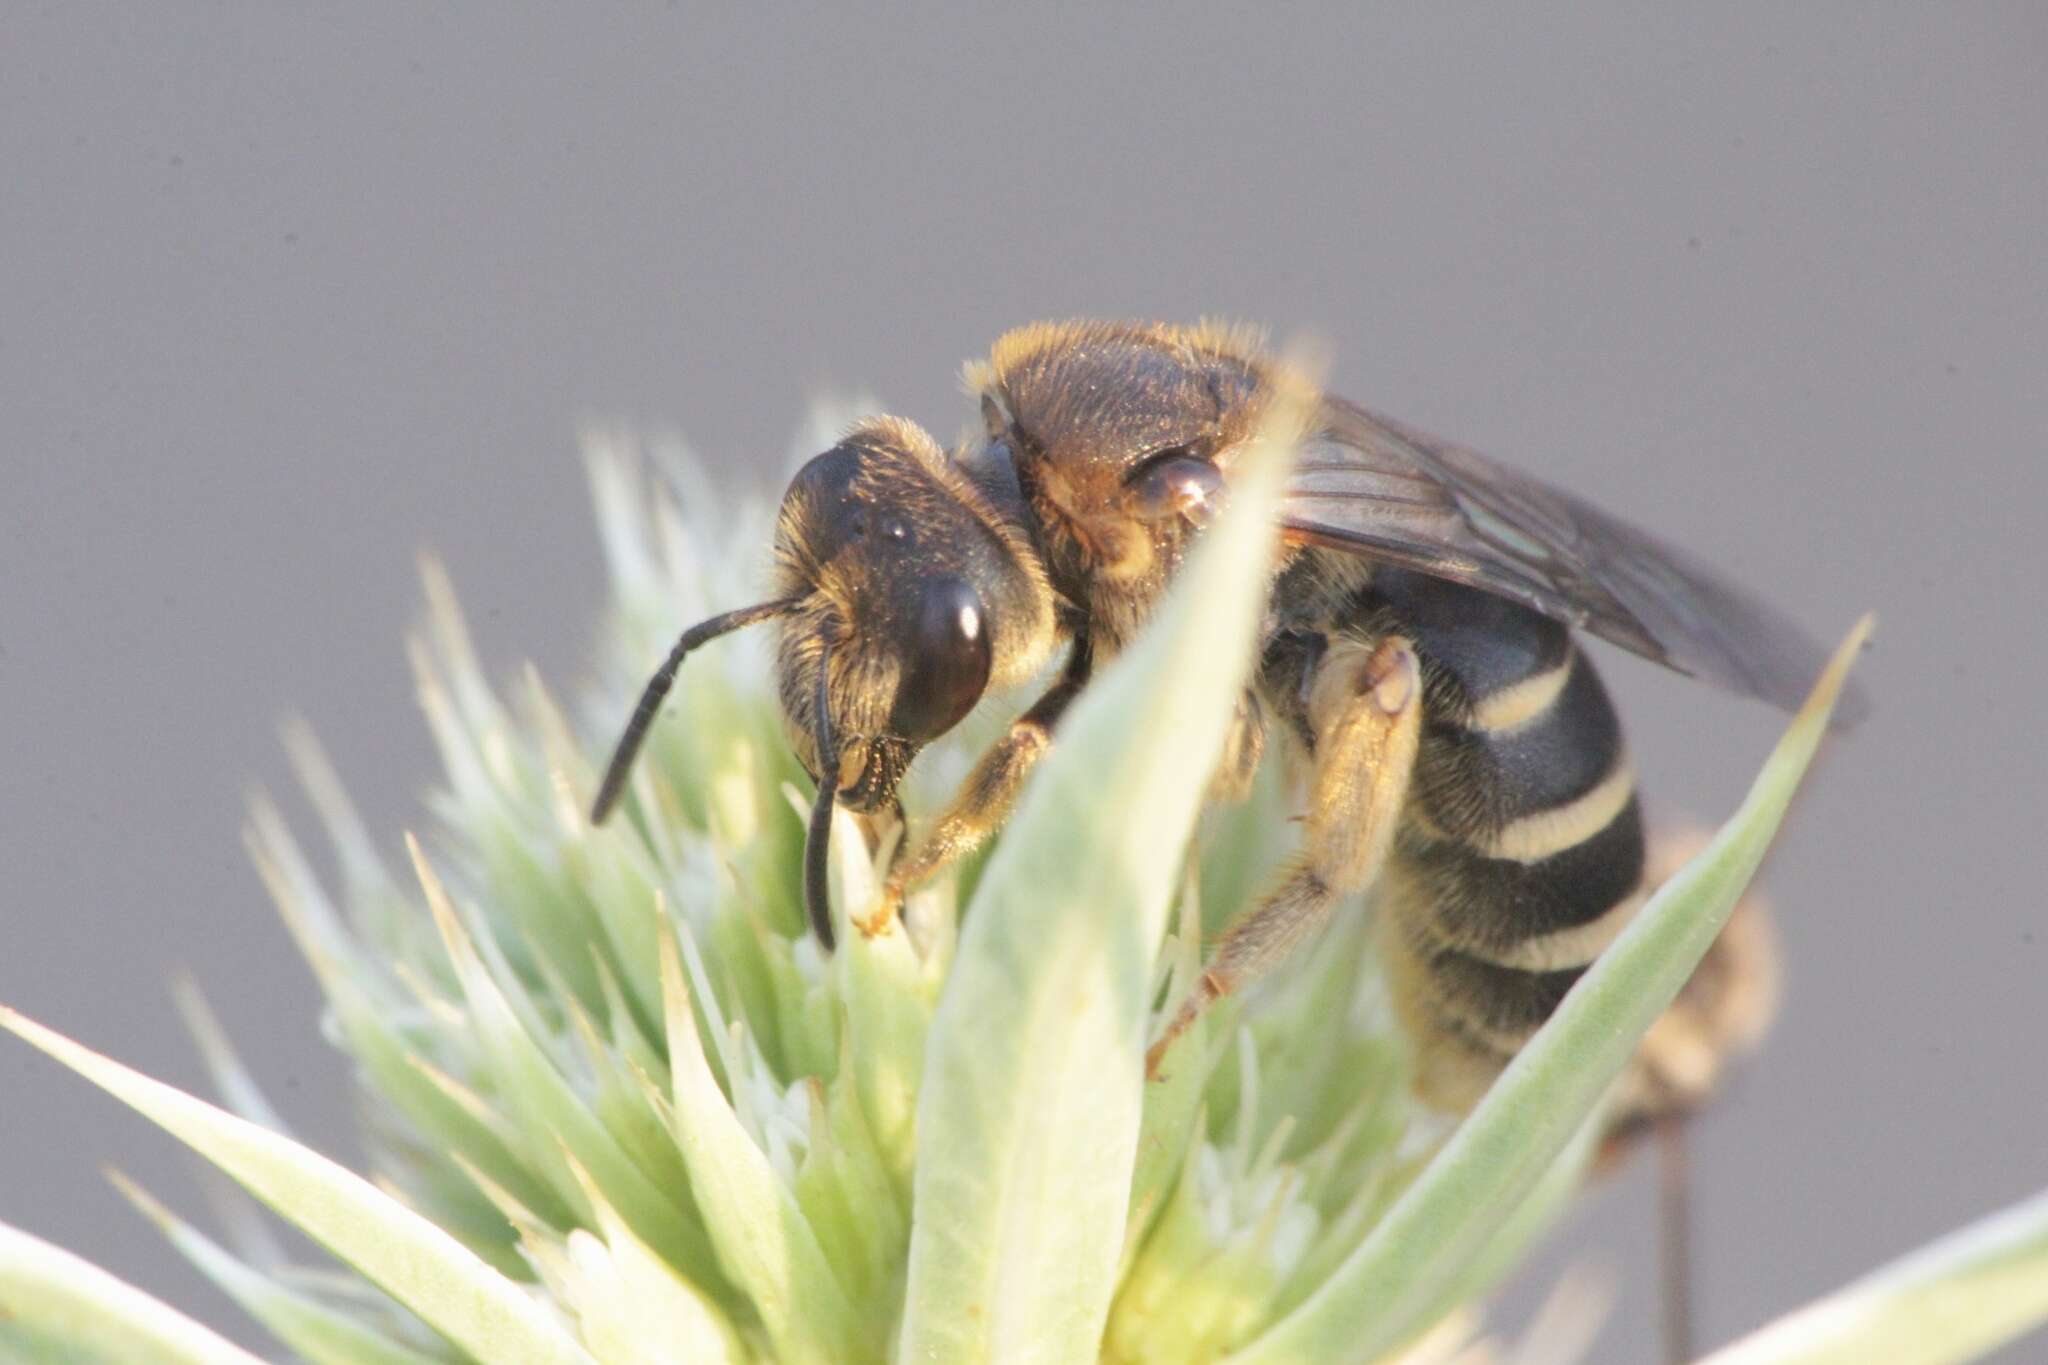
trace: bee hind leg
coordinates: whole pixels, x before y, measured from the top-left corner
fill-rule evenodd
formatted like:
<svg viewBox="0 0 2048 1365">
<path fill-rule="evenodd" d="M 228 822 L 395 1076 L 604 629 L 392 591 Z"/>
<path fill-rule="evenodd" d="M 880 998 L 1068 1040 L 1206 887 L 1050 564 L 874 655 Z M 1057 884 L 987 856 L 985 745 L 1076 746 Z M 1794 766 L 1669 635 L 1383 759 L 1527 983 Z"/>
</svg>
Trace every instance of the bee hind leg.
<svg viewBox="0 0 2048 1365">
<path fill-rule="evenodd" d="M 1370 886 L 1386 862 L 1412 777 L 1420 735 L 1423 706 L 1421 669 L 1412 645 L 1401 637 L 1333 642 L 1308 680 L 1308 714 L 1316 736 L 1305 842 L 1263 899 L 1229 924 L 1208 967 L 1146 1055 L 1147 1075 L 1157 1079 L 1166 1053 L 1207 1007 L 1269 971 L 1325 923 L 1337 899 Z"/>
</svg>

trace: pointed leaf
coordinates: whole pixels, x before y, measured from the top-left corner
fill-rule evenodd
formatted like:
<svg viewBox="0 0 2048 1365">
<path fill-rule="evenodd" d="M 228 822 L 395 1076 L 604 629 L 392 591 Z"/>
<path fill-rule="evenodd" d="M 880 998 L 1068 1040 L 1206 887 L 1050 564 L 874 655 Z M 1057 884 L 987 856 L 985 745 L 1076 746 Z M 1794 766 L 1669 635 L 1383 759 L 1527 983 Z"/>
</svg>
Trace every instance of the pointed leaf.
<svg viewBox="0 0 2048 1365">
<path fill-rule="evenodd" d="M 0 1223 L 0 1361 L 70 1361 L 80 1365 L 123 1365 L 144 1360 L 168 1365 L 262 1365 L 258 1358 L 150 1296 L 66 1251 Z"/>
<path fill-rule="evenodd" d="M 480 1359 L 589 1364 L 590 1358 L 542 1305 L 447 1234 L 345 1168 L 292 1141 L 131 1070 L 0 1005 L 0 1024 L 123 1101 L 198 1151 L 307 1234 L 362 1273 L 452 1341 Z"/>
<path fill-rule="evenodd" d="M 674 1100 L 673 1126 L 721 1265 L 733 1283 L 749 1296 L 780 1359 L 795 1362 L 842 1362 L 867 1358 L 859 1344 L 877 1340 L 874 1317 L 863 1320 L 845 1296 L 795 1198 L 740 1121 L 711 1072 L 696 1027 L 679 954 L 673 936 L 663 936 L 659 963 L 667 1017 Z"/>
<path fill-rule="evenodd" d="M 505 1098 L 520 1108 L 531 1156 L 559 1167 L 554 1184 L 564 1195 L 576 1187 L 560 1152 L 570 1151 L 619 1209 L 635 1223 L 636 1232 L 695 1280 L 714 1284 L 717 1272 L 701 1225 L 689 1215 L 686 1190 L 662 1190 L 634 1161 L 573 1088 L 531 1026 L 500 987 L 508 972 L 493 972 L 483 959 L 489 945 L 469 934 L 416 840 L 408 838 L 414 864 L 468 1005 L 474 1029 L 487 1048 Z"/>
<path fill-rule="evenodd" d="M 1143 1059 L 1156 953 L 1187 842 L 1242 689 L 1270 572 L 1277 490 L 1285 453 L 1268 449 L 1232 485 L 1232 506 L 1200 546 L 1152 626 L 1127 653 L 1091 683 L 1066 719 L 981 879 L 930 1033 L 917 1128 L 913 1231 L 901 1360 L 1070 1360 L 1094 1358 L 1116 1282 L 1143 1102 Z"/>
<path fill-rule="evenodd" d="M 277 1338 L 314 1365 L 445 1365 L 448 1355 L 430 1355 L 389 1339 L 364 1321 L 285 1286 L 232 1255 L 117 1172 L 108 1173 L 123 1195 L 156 1225 L 187 1260 Z"/>
<path fill-rule="evenodd" d="M 1974 1359 L 2048 1321 L 2048 1190 L 1931 1243 L 1709 1357 L 1701 1365 L 1854 1365 L 1883 1359 L 1889 1365 L 1937 1365 Z"/>
<path fill-rule="evenodd" d="M 601 1238 L 579 1228 L 568 1237 L 568 1257 L 582 1294 L 574 1300 L 587 1341 L 606 1365 L 663 1365 L 716 1365 L 720 1362 L 742 1362 L 751 1358 L 740 1336 L 718 1305 L 637 1237 L 579 1165 L 575 1170 L 595 1211 Z"/>
</svg>

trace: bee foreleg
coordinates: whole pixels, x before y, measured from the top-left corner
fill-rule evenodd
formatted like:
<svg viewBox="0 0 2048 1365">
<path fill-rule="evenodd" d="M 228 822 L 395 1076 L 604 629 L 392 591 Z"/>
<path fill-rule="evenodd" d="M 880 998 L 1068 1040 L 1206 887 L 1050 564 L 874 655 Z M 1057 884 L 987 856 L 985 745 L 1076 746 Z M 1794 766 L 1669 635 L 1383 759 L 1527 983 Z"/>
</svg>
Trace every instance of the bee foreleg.
<svg viewBox="0 0 2048 1365">
<path fill-rule="evenodd" d="M 1227 928 L 1214 958 L 1147 1055 L 1147 1074 L 1156 1077 L 1165 1052 L 1208 1006 L 1265 973 L 1323 925 L 1337 899 L 1370 886 L 1386 861 L 1407 795 L 1421 732 L 1422 684 L 1417 656 L 1407 640 L 1392 636 L 1378 641 L 1333 644 L 1309 680 L 1308 712 L 1316 737 L 1304 847 L 1287 865 L 1274 889 Z"/>
<path fill-rule="evenodd" d="M 952 801 L 927 832 L 898 859 L 887 874 L 878 903 L 868 916 L 853 921 L 858 929 L 871 938 L 888 930 L 909 890 L 981 844 L 1003 821 L 1036 763 L 1050 747 L 1053 727 L 1088 677 L 1087 649 L 1077 642 L 1074 656 L 1059 681 L 1034 703 L 980 759 Z"/>
</svg>

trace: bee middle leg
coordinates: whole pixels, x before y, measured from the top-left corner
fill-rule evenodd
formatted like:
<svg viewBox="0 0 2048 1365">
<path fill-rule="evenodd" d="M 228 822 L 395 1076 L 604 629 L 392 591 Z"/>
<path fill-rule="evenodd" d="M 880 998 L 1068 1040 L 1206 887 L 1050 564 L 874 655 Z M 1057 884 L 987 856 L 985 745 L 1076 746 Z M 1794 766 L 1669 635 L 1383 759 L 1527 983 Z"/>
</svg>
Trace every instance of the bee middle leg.
<svg viewBox="0 0 2048 1365">
<path fill-rule="evenodd" d="M 1334 642 L 1316 664 L 1307 684 L 1307 714 L 1316 737 L 1305 842 L 1263 900 L 1229 924 L 1209 966 L 1147 1054 L 1147 1075 L 1156 1078 L 1168 1049 L 1210 1005 L 1267 972 L 1324 923 L 1337 899 L 1370 886 L 1386 862 L 1409 787 L 1421 734 L 1423 687 L 1418 658 L 1408 640 L 1392 635 L 1379 640 Z"/>
<path fill-rule="evenodd" d="M 1266 723 L 1264 708 L 1256 692 L 1248 688 L 1240 699 L 1225 745 L 1224 753 L 1207 791 L 1207 800 L 1213 803 L 1236 803 L 1245 800 L 1252 791 L 1265 746 Z"/>
</svg>

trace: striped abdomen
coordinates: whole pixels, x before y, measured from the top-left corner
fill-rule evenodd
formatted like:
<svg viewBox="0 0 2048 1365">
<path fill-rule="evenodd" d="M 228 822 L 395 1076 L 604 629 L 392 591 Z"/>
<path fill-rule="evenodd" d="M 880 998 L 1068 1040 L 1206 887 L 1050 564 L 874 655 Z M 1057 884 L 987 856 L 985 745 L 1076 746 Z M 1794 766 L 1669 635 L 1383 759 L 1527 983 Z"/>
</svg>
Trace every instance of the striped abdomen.
<svg viewBox="0 0 2048 1365">
<path fill-rule="evenodd" d="M 1383 571 L 1376 576 L 1367 600 L 1415 643 L 1426 677 L 1424 730 L 1409 797 L 1386 878 L 1390 923 L 1386 946 L 1397 1005 L 1420 1043 L 1418 1087 L 1425 1098 L 1455 1109 L 1471 1104 L 1637 908 L 1643 879 L 1644 837 L 1630 766 L 1616 714 L 1592 663 L 1577 651 L 1565 626 L 1499 597 L 1421 575 Z"/>
</svg>

